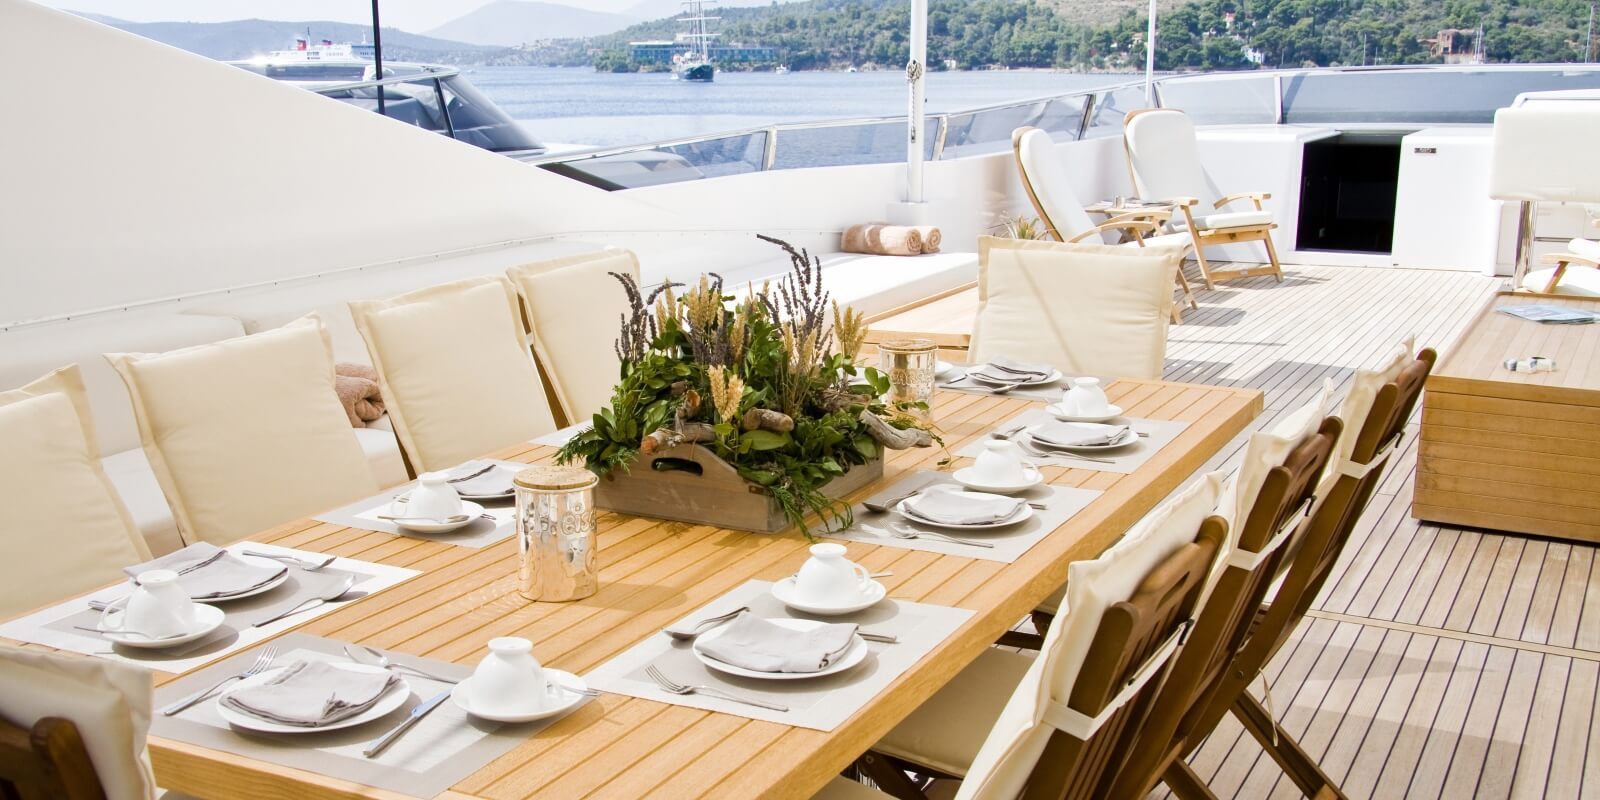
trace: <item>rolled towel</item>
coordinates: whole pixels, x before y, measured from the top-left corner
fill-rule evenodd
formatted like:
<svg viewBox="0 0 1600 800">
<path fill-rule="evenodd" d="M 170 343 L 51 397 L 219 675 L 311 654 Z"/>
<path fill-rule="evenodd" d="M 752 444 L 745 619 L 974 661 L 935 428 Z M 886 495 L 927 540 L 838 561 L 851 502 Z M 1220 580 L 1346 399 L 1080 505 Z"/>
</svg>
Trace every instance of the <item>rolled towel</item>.
<svg viewBox="0 0 1600 800">
<path fill-rule="evenodd" d="M 375 421 L 384 415 L 385 409 L 377 379 L 377 373 L 371 366 L 347 362 L 336 363 L 335 391 L 353 427 L 365 427 L 365 423 Z"/>
<path fill-rule="evenodd" d="M 942 243 L 942 233 L 937 226 L 925 225 L 914 228 L 921 234 L 921 253 L 938 253 Z"/>
<path fill-rule="evenodd" d="M 870 223 L 851 226 L 842 235 L 841 249 L 845 252 L 881 255 L 902 256 L 918 255 L 922 252 L 923 242 L 922 236 L 917 228 L 889 225 L 881 223 Z"/>
</svg>

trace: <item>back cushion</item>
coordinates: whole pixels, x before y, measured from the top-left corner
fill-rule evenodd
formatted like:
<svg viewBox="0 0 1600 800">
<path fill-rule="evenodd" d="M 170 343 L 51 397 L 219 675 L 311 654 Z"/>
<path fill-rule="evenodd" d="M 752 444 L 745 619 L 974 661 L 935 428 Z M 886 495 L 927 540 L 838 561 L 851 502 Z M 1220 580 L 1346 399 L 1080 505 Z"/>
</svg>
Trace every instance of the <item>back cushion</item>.
<svg viewBox="0 0 1600 800">
<path fill-rule="evenodd" d="M 620 363 L 614 347 L 620 322 L 630 309 L 622 285 L 609 272 L 639 278 L 639 262 L 631 251 L 615 250 L 527 264 L 511 269 L 507 273 L 521 297 L 537 355 L 553 385 L 569 424 L 584 422 L 610 402 L 613 387 L 619 382 Z"/>
<path fill-rule="evenodd" d="M 0 394 L 0 485 L 8 500 L 0 520 L 0 548 L 7 557 L 0 561 L 0 617 L 14 615 L 121 579 L 121 567 L 149 559 L 151 554 L 101 466 L 79 372 L 75 366 L 61 369 L 22 388 Z"/>
<path fill-rule="evenodd" d="M 523 326 L 518 298 L 508 278 L 497 276 L 440 285 L 385 300 L 351 303 L 350 308 L 379 376 L 388 414 L 413 466 L 420 471 L 436 471 L 555 430 L 555 424 Z"/>
<path fill-rule="evenodd" d="M 1071 374 L 1110 377 L 1159 378 L 1162 373 L 1175 274 L 1184 251 L 1181 245 L 1135 248 L 1096 244 L 1075 244 L 980 237 L 980 304 L 970 348 L 974 360 L 1004 357 L 1050 363 Z"/>
<path fill-rule="evenodd" d="M 1129 115 L 1123 132 L 1129 166 L 1137 193 L 1143 199 L 1156 201 L 1185 196 L 1202 200 L 1201 209 L 1209 209 L 1215 193 L 1209 189 L 1202 167 L 1193 123 L 1184 112 L 1171 109 L 1136 111 Z"/>
<path fill-rule="evenodd" d="M 332 508 L 375 492 L 379 489 L 335 392 L 333 366 L 323 326 L 314 315 L 281 328 L 241 338 L 160 354 L 110 354 L 106 356 L 122 375 L 132 398 L 145 450 L 186 541 L 233 542 L 259 531 Z"/>
<path fill-rule="evenodd" d="M 1016 153 L 1026 187 L 1036 201 L 1048 224 L 1054 227 L 1063 241 L 1096 227 L 1072 187 L 1072 176 L 1049 134 L 1040 129 L 1028 129 L 1017 138 Z"/>
</svg>

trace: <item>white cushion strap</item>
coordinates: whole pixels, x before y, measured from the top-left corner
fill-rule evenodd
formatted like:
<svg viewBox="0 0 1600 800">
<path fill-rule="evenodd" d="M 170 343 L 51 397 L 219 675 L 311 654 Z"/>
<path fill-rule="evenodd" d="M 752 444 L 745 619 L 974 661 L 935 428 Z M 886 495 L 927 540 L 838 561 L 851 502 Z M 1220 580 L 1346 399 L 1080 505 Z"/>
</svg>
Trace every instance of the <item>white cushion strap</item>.
<svg viewBox="0 0 1600 800">
<path fill-rule="evenodd" d="M 1194 620 L 1187 620 L 1175 630 L 1145 662 L 1120 692 L 1108 701 L 1100 713 L 1091 717 L 1053 700 L 1046 702 L 1043 717 L 1043 722 L 1081 741 L 1086 741 L 1122 707 L 1128 703 L 1151 679 L 1157 675 L 1186 636 Z"/>
<path fill-rule="evenodd" d="M 1298 525 L 1302 516 L 1309 516 L 1316 499 L 1315 494 L 1306 498 L 1296 512 L 1289 517 L 1270 540 L 1258 551 L 1247 551 L 1237 548 L 1230 552 L 1226 560 L 1227 565 L 1248 571 L 1253 571 L 1259 567 L 1262 562 L 1285 542 Z"/>
<path fill-rule="evenodd" d="M 1360 463 L 1353 460 L 1343 460 L 1338 469 L 1340 475 L 1358 480 L 1366 478 L 1372 471 L 1380 468 L 1397 447 L 1403 434 L 1398 434 L 1387 443 L 1366 463 Z"/>
</svg>

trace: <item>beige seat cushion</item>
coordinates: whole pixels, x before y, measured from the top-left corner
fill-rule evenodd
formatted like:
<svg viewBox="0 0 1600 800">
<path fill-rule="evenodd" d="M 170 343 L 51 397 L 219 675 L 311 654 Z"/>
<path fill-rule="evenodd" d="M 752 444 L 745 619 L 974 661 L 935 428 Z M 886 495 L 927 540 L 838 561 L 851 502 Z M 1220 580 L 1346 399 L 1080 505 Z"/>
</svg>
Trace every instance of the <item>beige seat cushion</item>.
<svg viewBox="0 0 1600 800">
<path fill-rule="evenodd" d="M 0 568 L 0 618 L 14 615 L 119 580 L 122 567 L 148 559 L 151 553 L 101 465 L 86 396 L 78 369 L 71 365 L 20 388 L 0 393 L 0 484 L 8 500 L 0 524 L 0 550 L 6 555 Z"/>
<path fill-rule="evenodd" d="M 1569 264 L 1552 294 L 1582 297 L 1600 297 L 1600 270 L 1585 264 Z M 1525 274 L 1522 285 L 1524 289 L 1543 293 L 1555 274 L 1556 268 L 1552 267 L 1547 269 L 1533 270 Z"/>
<path fill-rule="evenodd" d="M 129 388 L 146 454 L 185 540 L 227 544 L 274 526 L 336 507 L 377 491 L 378 486 L 334 391 L 334 370 L 321 320 L 313 315 L 281 328 L 240 338 L 158 354 L 107 354 Z"/>
<path fill-rule="evenodd" d="M 382 300 L 351 303 L 349 307 L 377 370 L 388 414 L 402 446 L 416 470 L 424 472 L 449 468 L 466 460 L 553 431 L 556 426 L 523 326 L 517 294 L 506 276 L 493 276 L 444 284 Z"/>
<path fill-rule="evenodd" d="M 59 717 L 72 721 L 78 729 L 108 800 L 144 800 L 154 797 L 156 788 L 145 747 L 151 716 L 151 676 L 147 670 L 102 659 L 64 655 L 0 646 L 0 716 L 19 726 L 30 727 L 43 717 Z"/>
<path fill-rule="evenodd" d="M 1269 224 L 1273 221 L 1270 211 L 1246 211 L 1222 213 L 1195 216 L 1196 227 L 1201 230 L 1213 230 Z M 1187 224 L 1180 216 L 1174 219 L 1173 226 L 1176 230 L 1184 230 Z"/>
<path fill-rule="evenodd" d="M 582 423 L 610 403 L 613 387 L 619 382 L 620 363 L 615 348 L 620 320 L 629 312 L 628 300 L 622 286 L 609 272 L 640 278 L 639 262 L 630 250 L 609 250 L 601 252 L 531 263 L 512 268 L 507 274 L 520 296 L 536 354 L 558 398 L 566 424 Z"/>
<path fill-rule="evenodd" d="M 183 548 L 183 543 L 175 518 L 146 455 L 142 448 L 135 448 L 101 458 L 101 464 L 153 555 L 158 556 Z"/>
<path fill-rule="evenodd" d="M 1036 659 L 1033 653 L 989 648 L 880 740 L 872 749 L 957 776 L 965 776 L 1002 711 Z"/>
<path fill-rule="evenodd" d="M 1184 251 L 1181 246 L 1122 247 L 1097 244 L 1077 244 L 980 237 L 979 304 L 970 350 L 974 361 L 1000 357 L 1051 363 L 1070 374 L 1108 377 L 1159 378 L 1163 368 L 1174 280 Z"/>
</svg>

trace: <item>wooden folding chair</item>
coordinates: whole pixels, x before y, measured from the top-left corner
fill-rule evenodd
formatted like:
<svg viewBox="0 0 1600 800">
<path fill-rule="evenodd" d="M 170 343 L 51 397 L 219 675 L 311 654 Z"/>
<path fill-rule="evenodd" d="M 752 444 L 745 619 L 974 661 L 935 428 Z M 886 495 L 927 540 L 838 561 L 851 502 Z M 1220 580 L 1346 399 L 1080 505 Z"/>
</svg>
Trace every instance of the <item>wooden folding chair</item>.
<svg viewBox="0 0 1600 800">
<path fill-rule="evenodd" d="M 23 728 L 0 718 L 0 795 L 9 800 L 103 800 L 106 796 L 78 728 L 69 720 L 53 717 L 39 719 L 31 728 Z"/>
<path fill-rule="evenodd" d="M 1167 671 L 1172 656 L 1192 622 L 1192 616 L 1224 537 L 1226 523 L 1214 516 L 1205 520 L 1193 542 L 1183 546 L 1149 572 L 1131 597 L 1106 609 L 1066 704 L 1050 704 L 1044 720 L 1054 728 L 1027 781 L 1023 798 L 1057 800 L 1097 798 L 1102 775 L 1122 758 L 1119 744 L 1127 737 L 1127 732 L 1140 726 Z M 905 774 L 911 770 L 928 779 L 953 777 L 871 751 L 857 761 L 858 769 L 886 792 L 903 800 L 924 800 L 923 785 Z"/>
<path fill-rule="evenodd" d="M 1259 607 L 1281 565 L 1309 529 L 1304 520 L 1314 501 L 1317 484 L 1334 450 L 1342 425 L 1338 418 L 1325 418 L 1318 431 L 1291 451 L 1283 465 L 1271 468 L 1240 530 L 1234 550 L 1224 556 L 1223 570 L 1199 615 L 1193 632 L 1175 660 L 1173 670 L 1152 703 L 1151 711 L 1143 723 L 1120 748 L 1126 760 L 1105 775 L 1097 797 L 1142 798 L 1163 780 L 1182 797 L 1211 797 L 1210 792 L 1183 759 L 1210 732 L 1196 727 L 1196 717 L 1220 683 L 1235 651 L 1248 640 Z"/>
<path fill-rule="evenodd" d="M 1416 405 L 1437 355 L 1427 348 L 1390 383 L 1381 387 L 1360 427 L 1350 459 L 1338 465 L 1339 474 L 1307 524 L 1307 528 L 1270 604 L 1258 609 L 1254 627 L 1193 719 L 1188 744 L 1190 750 L 1217 725 L 1223 715 L 1231 711 L 1307 797 L 1342 797 L 1336 785 L 1247 689 L 1291 636 L 1325 584 L 1381 479 L 1385 466 L 1399 446 L 1404 427 Z M 1184 800 L 1209 796 L 1193 787 L 1168 784 Z"/>
</svg>

